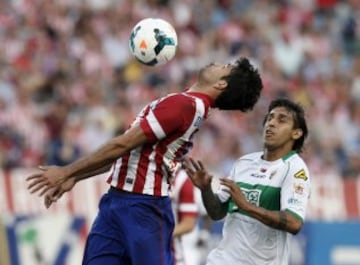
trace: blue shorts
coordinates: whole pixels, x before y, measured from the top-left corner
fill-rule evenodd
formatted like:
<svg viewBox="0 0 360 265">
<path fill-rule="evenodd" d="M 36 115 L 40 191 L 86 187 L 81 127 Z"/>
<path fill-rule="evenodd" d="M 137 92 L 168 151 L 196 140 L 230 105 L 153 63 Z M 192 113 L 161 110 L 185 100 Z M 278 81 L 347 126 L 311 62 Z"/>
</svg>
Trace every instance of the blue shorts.
<svg viewBox="0 0 360 265">
<path fill-rule="evenodd" d="M 102 196 L 99 205 L 99 211 L 88 236 L 85 248 L 82 265 L 174 265 L 172 246 L 172 234 L 174 226 L 174 220 L 171 205 L 171 199 L 168 197 L 160 197 L 122 192 L 112 188 L 107 193 Z"/>
</svg>

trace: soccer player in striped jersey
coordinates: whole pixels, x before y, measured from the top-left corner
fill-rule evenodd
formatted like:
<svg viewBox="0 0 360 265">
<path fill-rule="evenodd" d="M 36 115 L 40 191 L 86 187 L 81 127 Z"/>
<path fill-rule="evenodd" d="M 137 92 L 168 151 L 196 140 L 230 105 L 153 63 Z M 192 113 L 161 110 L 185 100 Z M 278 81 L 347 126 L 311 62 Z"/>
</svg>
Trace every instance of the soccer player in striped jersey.
<svg viewBox="0 0 360 265">
<path fill-rule="evenodd" d="M 287 265 L 289 261 L 289 254 L 292 234 L 296 234 L 302 227 L 310 194 L 310 177 L 308 169 L 304 161 L 299 155 L 308 132 L 303 110 L 301 106 L 287 99 L 277 99 L 271 103 L 264 121 L 263 138 L 264 150 L 242 156 L 235 163 L 229 177 L 220 179 L 220 189 L 214 192 L 211 187 L 211 177 L 203 166 L 201 162 L 190 159 L 183 163 L 186 170 L 194 185 L 200 188 L 204 205 L 210 217 L 216 221 L 226 216 L 223 228 L 223 238 L 217 247 L 209 253 L 206 265 L 230 265 L 237 264 L 256 265 L 260 264 Z"/>
<path fill-rule="evenodd" d="M 224 64 L 212 63 L 200 69 L 197 80 L 186 92 L 171 94 L 149 103 L 138 115 L 128 130 L 123 134 L 114 138 L 95 151 L 72 163 L 62 167 L 54 166 L 40 167 L 41 172 L 28 176 L 30 193 L 38 192 L 45 197 L 45 205 L 48 207 L 79 181 L 110 170 L 108 181 L 110 189 L 100 200 L 98 213 L 87 239 L 83 261 L 83 265 L 117 265 L 121 264 L 142 265 L 174 264 L 171 246 L 174 222 L 169 195 L 169 185 L 173 176 L 180 167 L 184 157 L 192 147 L 194 134 L 199 130 L 203 121 L 207 118 L 210 108 L 216 108 L 222 110 L 239 110 L 243 112 L 251 110 L 258 100 L 262 89 L 262 83 L 259 73 L 245 57 L 232 64 Z"/>
</svg>

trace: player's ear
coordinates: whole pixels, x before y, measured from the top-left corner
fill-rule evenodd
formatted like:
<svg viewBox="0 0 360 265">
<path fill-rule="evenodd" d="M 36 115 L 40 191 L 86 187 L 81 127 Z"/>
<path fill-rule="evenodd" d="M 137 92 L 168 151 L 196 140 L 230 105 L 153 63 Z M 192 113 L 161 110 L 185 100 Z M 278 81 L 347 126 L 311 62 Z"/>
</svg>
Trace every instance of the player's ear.
<svg viewBox="0 0 360 265">
<path fill-rule="evenodd" d="M 225 90 L 228 84 L 226 80 L 222 79 L 221 79 L 217 81 L 214 86 L 216 88 L 214 89 L 221 90 Z"/>
<path fill-rule="evenodd" d="M 303 131 L 299 128 L 294 130 L 293 129 L 292 137 L 295 141 L 296 140 L 302 137 L 303 133 Z"/>
</svg>

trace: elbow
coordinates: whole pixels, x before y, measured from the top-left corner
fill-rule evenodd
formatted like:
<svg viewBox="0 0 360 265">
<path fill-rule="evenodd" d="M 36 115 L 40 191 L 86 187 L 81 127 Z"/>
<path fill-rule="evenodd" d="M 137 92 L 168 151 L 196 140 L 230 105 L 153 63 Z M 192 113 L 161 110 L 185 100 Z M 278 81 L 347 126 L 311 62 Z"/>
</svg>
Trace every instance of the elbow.
<svg viewBox="0 0 360 265">
<path fill-rule="evenodd" d="M 299 222 L 296 222 L 289 227 L 288 232 L 289 232 L 294 235 L 298 234 L 301 230 L 302 226 L 303 225 L 301 221 L 297 221 Z"/>
<path fill-rule="evenodd" d="M 208 216 L 212 219 L 210 220 L 217 221 L 218 221 L 224 218 L 226 214 L 220 213 L 208 212 Z"/>
</svg>

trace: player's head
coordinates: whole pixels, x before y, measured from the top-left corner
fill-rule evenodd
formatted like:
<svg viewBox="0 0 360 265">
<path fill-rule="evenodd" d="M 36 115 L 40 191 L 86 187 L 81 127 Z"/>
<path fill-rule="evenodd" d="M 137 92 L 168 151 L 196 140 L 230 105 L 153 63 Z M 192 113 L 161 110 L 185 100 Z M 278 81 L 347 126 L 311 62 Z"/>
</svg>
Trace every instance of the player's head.
<svg viewBox="0 0 360 265">
<path fill-rule="evenodd" d="M 304 142 L 308 134 L 308 130 L 306 122 L 304 109 L 301 105 L 294 102 L 288 99 L 284 98 L 280 98 L 272 101 L 269 106 L 268 111 L 265 117 L 264 122 L 264 143 L 266 148 L 275 148 L 287 143 L 291 143 L 291 150 L 297 151 L 299 154 L 303 148 Z"/>
<path fill-rule="evenodd" d="M 231 69 L 225 75 L 220 78 L 226 82 L 226 87 L 222 93 L 215 99 L 215 107 L 224 110 L 239 110 L 243 112 L 251 110 L 259 99 L 262 88 L 263 87 L 262 82 L 260 75 L 257 70 L 250 64 L 249 60 L 245 58 L 240 58 L 242 59 L 237 60 L 235 64 L 230 65 Z"/>
</svg>

